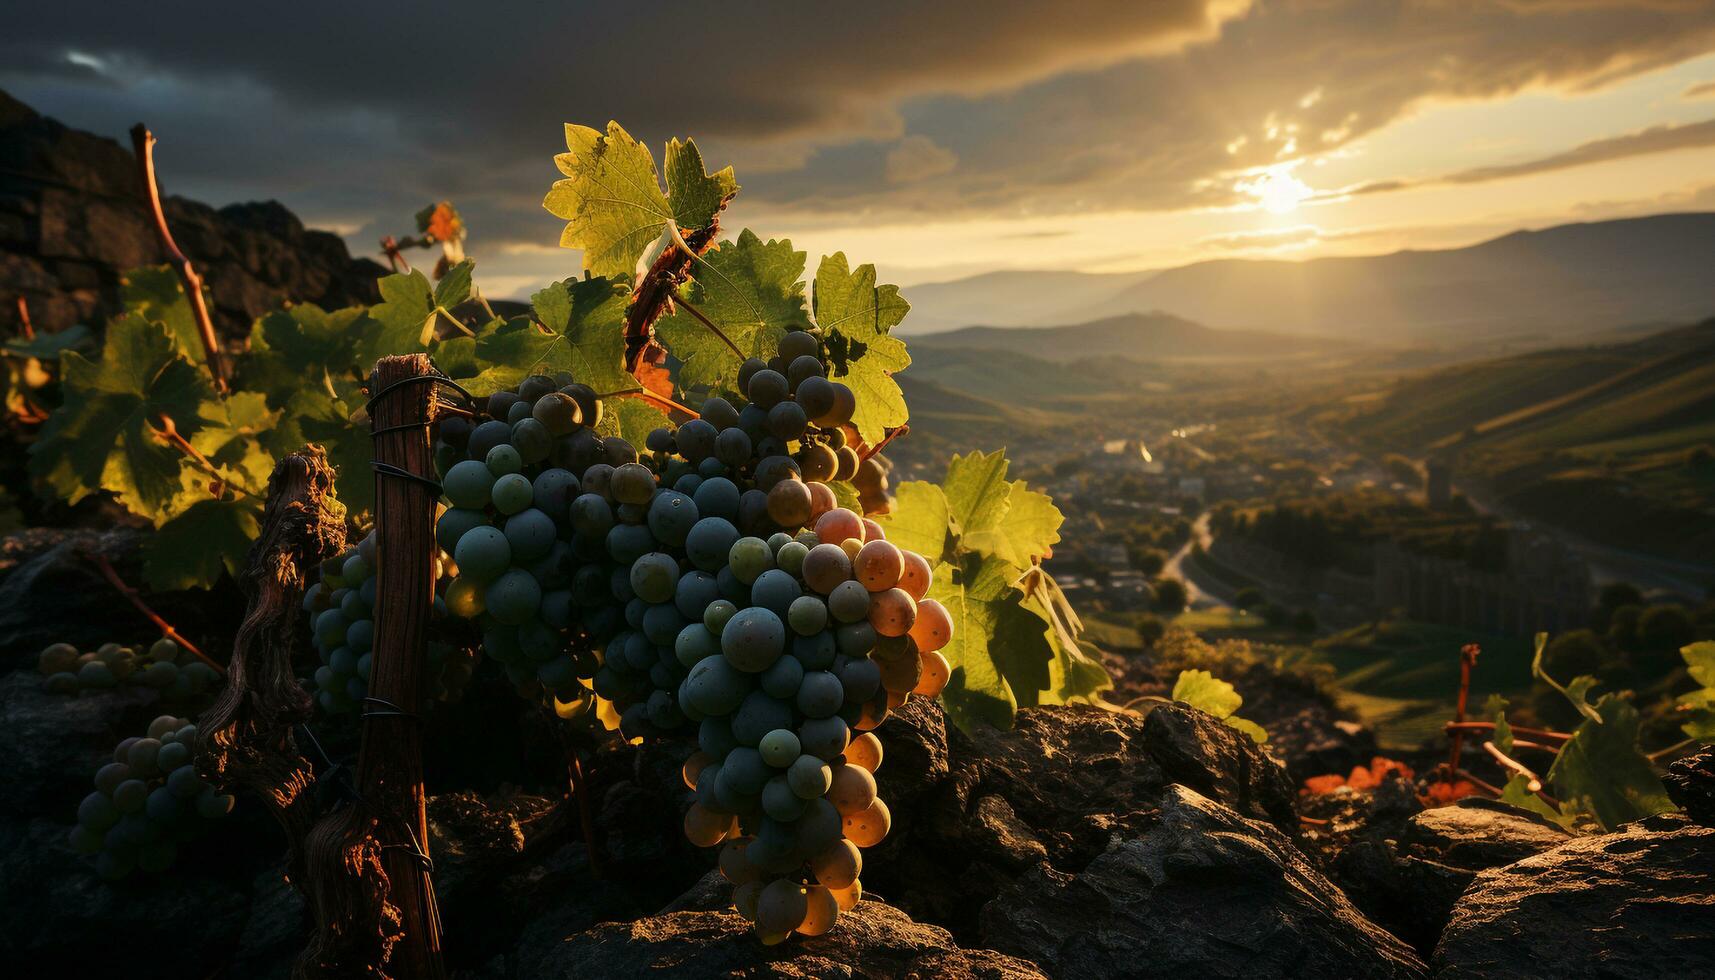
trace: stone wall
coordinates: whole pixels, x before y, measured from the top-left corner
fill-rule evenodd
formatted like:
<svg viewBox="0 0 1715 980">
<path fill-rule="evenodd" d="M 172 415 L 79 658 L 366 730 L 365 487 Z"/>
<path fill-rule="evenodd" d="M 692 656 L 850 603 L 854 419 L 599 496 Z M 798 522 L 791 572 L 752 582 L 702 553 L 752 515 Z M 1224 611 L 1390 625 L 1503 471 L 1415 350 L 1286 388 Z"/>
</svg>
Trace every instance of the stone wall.
<svg viewBox="0 0 1715 980">
<path fill-rule="evenodd" d="M 37 330 L 55 331 L 80 322 L 96 326 L 117 309 L 120 279 L 125 270 L 166 261 L 145 206 L 140 175 L 132 152 L 115 141 L 63 126 L 0 91 L 0 332 L 10 335 L 16 330 L 18 295 L 24 297 Z M 175 239 L 208 282 L 217 329 L 228 338 L 244 336 L 255 318 L 289 300 L 335 307 L 377 301 L 375 279 L 386 271 L 376 262 L 351 257 L 342 239 L 330 233 L 306 229 L 292 213 L 276 202 L 235 204 L 218 210 L 184 198 L 168 197 L 163 206 Z"/>
</svg>

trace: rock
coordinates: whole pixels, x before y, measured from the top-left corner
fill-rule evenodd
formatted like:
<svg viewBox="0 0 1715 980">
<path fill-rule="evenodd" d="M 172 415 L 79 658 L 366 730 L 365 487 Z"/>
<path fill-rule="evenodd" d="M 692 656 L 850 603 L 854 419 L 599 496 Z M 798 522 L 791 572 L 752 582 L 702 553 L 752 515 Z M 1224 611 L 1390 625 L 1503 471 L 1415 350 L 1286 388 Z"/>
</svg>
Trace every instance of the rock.
<svg viewBox="0 0 1715 980">
<path fill-rule="evenodd" d="M 625 923 L 607 923 L 584 932 L 519 951 L 513 975 L 540 978 L 626 977 L 661 974 L 689 980 L 700 978 L 841 978 L 884 980 L 1047 980 L 1034 965 L 993 951 L 960 948 L 945 929 L 917 922 L 887 904 L 866 899 L 840 917 L 836 928 L 823 937 L 793 937 L 776 946 L 764 946 L 754 938 L 749 923 L 731 911 L 677 911 Z"/>
<path fill-rule="evenodd" d="M 62 695 L 46 692 L 42 677 L 33 670 L 10 673 L 0 679 L 0 727 L 14 746 L 4 779 L 0 779 L 0 822 L 34 816 L 63 820 L 68 832 L 79 801 L 93 789 L 92 779 L 99 766 L 112 760 L 113 748 L 127 735 L 143 735 L 149 721 L 163 712 L 156 689 L 130 685 L 106 691 Z"/>
<path fill-rule="evenodd" d="M 92 862 L 73 853 L 65 842 L 72 821 L 39 820 L 21 827 L 11 823 L 0 828 L 0 878 L 12 912 L 0 918 L 0 949 L 13 964 L 52 964 L 56 976 L 205 977 L 223 968 L 244 927 L 248 908 L 248 881 L 255 863 L 244 854 L 234 868 L 221 867 L 210 841 L 198 842 L 173 870 L 159 875 L 135 874 L 120 882 L 107 882 L 96 875 Z"/>
<path fill-rule="evenodd" d="M 1715 826 L 1715 746 L 1706 746 L 1701 752 L 1679 759 L 1670 765 L 1663 780 L 1670 798 L 1685 811 L 1690 819 L 1705 826 Z"/>
<path fill-rule="evenodd" d="M 7 538 L 0 552 L 13 565 L 0 581 L 0 669 L 34 670 L 40 649 L 54 642 L 68 642 L 89 651 L 107 642 L 146 645 L 160 636 L 160 629 L 132 607 L 81 553 L 94 552 L 108 559 L 122 579 L 135 585 L 140 582 L 142 532 L 128 526 L 105 531 L 33 529 Z M 211 591 L 153 593 L 147 598 L 152 608 L 169 621 L 184 625 L 216 659 L 225 659 L 218 638 L 232 636 L 246 606 L 233 583 L 225 579 Z"/>
<path fill-rule="evenodd" d="M 963 838 L 975 852 L 999 865 L 1020 871 L 1047 859 L 1047 849 L 1017 816 L 1004 798 L 997 795 L 987 795 L 978 800 L 971 810 Z"/>
<path fill-rule="evenodd" d="M 1432 952 L 1457 900 L 1480 871 L 1509 864 L 1568 842 L 1568 832 L 1530 812 L 1474 797 L 1455 805 L 1424 810 L 1408 820 L 1396 840 L 1370 835 L 1345 848 L 1336 861 L 1333 873 L 1352 900 L 1366 914 L 1423 953 Z"/>
<path fill-rule="evenodd" d="M 944 925 L 963 941 L 976 936 L 981 905 L 1022 871 L 1045 860 L 1058 870 L 1075 872 L 1107 849 L 1112 838 L 1145 836 L 1154 826 L 1161 792 L 1174 780 L 1190 783 L 1250 816 L 1294 827 L 1291 791 L 1279 764 L 1248 738 L 1206 714 L 1182 705 L 1162 705 L 1148 719 L 1085 705 L 1045 706 L 1021 710 L 1011 731 L 986 730 L 970 735 L 934 724 L 942 717 L 939 707 L 929 705 L 899 719 L 915 719 L 890 736 L 883 724 L 884 757 L 878 784 L 893 813 L 893 828 L 886 842 L 865 852 L 864 886 L 916 918 Z M 890 794 L 886 775 L 900 744 L 937 768 L 945 731 L 946 774 L 930 787 L 908 790 L 903 802 Z"/>
<path fill-rule="evenodd" d="M 230 966 L 230 975 L 263 980 L 288 980 L 294 964 L 308 941 L 312 927 L 308 916 L 307 905 L 296 889 L 286 880 L 284 866 L 279 866 L 258 874 L 253 884 L 251 902 Z"/>
<path fill-rule="evenodd" d="M 987 945 L 1034 961 L 1059 980 L 1175 976 L 1246 978 L 1321 976 L 1351 978 L 1425 976 L 1424 965 L 1409 948 L 1366 918 L 1274 826 L 1242 815 L 1183 786 L 1172 786 L 1161 801 L 1160 824 L 1143 838 L 1119 839 L 1081 870 L 1071 874 L 1041 864 L 983 907 L 981 938 Z"/>
<path fill-rule="evenodd" d="M 1281 763 L 1257 748 L 1253 739 L 1204 713 L 1177 703 L 1154 708 L 1144 720 L 1144 747 L 1170 781 L 1190 787 L 1204 795 L 1223 802 L 1245 816 L 1267 820 L 1291 836 L 1298 832 L 1294 786 Z"/>
<path fill-rule="evenodd" d="M 892 808 L 907 807 L 940 782 L 949 772 L 948 728 L 945 713 L 938 700 L 913 698 L 892 712 L 874 732 L 883 745 L 883 762 L 876 776 L 880 795 Z"/>
<path fill-rule="evenodd" d="M 0 280 L 16 286 L 28 303 L 35 329 L 51 332 L 79 323 L 97 324 L 119 309 L 120 276 L 137 266 L 161 264 L 166 259 L 145 206 L 138 166 L 129 149 L 112 140 L 66 127 L 0 92 Z M 162 205 L 175 238 L 209 285 L 216 328 L 229 337 L 246 336 L 254 318 L 287 302 L 313 302 L 328 308 L 378 301 L 376 279 L 386 272 L 379 264 L 350 256 L 343 241 L 333 234 L 305 229 L 295 216 L 276 202 L 238 204 L 217 210 L 183 198 L 167 197 Z M 9 301 L 1 315 L 9 327 L 16 314 Z"/>
<path fill-rule="evenodd" d="M 1434 954 L 1439 978 L 1521 978 L 1598 976 L 1615 979 L 1715 976 L 1715 829 L 1694 824 L 1680 814 L 1644 818 L 1614 833 L 1576 839 L 1504 867 L 1483 871 L 1459 900 Z"/>
</svg>

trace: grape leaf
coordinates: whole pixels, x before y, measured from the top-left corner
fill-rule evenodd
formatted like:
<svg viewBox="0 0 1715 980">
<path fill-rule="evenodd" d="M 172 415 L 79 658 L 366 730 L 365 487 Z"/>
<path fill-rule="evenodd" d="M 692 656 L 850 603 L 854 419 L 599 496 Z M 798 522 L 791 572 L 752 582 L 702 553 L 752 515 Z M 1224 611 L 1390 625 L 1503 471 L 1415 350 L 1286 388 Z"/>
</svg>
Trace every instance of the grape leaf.
<svg viewBox="0 0 1715 980">
<path fill-rule="evenodd" d="M 947 498 L 941 487 L 924 481 L 907 481 L 895 489 L 895 505 L 892 512 L 877 519 L 890 541 L 900 547 L 920 554 L 934 566 L 949 559 L 949 519 Z"/>
<path fill-rule="evenodd" d="M 329 312 L 308 303 L 264 315 L 252 325 L 248 351 L 237 361 L 240 386 L 266 392 L 273 407 L 282 408 L 297 392 L 309 384 L 331 392 L 334 377 L 346 377 L 361 370 L 356 353 L 359 334 L 367 314 L 363 307 L 351 307 Z"/>
<path fill-rule="evenodd" d="M 887 429 L 904 424 L 909 417 L 903 394 L 891 375 L 905 369 L 912 362 L 903 343 L 888 333 L 910 310 L 894 285 L 877 285 L 875 268 L 867 263 L 852 271 L 843 252 L 822 258 L 814 283 L 813 304 L 816 323 L 823 329 L 833 363 L 832 378 L 851 387 L 858 405 L 852 421 L 864 441 L 874 444 L 884 437 Z"/>
<path fill-rule="evenodd" d="M 121 278 L 120 301 L 127 313 L 165 327 L 177 350 L 195 365 L 206 361 L 206 352 L 202 344 L 200 330 L 178 277 L 169 265 L 136 268 L 128 271 Z"/>
<path fill-rule="evenodd" d="M 1216 678 L 1208 670 L 1188 669 L 1180 672 L 1171 694 L 1172 700 L 1185 703 L 1211 714 L 1228 725 L 1248 735 L 1259 744 L 1267 741 L 1267 732 L 1257 723 L 1236 716 L 1237 710 L 1242 706 L 1243 698 L 1230 683 Z"/>
<path fill-rule="evenodd" d="M 836 506 L 845 508 L 856 513 L 862 513 L 863 509 L 860 496 L 854 485 L 848 481 L 830 480 L 826 483 L 834 492 L 836 499 Z M 932 565 L 937 559 L 933 556 L 927 556 Z"/>
<path fill-rule="evenodd" d="M 992 535 L 994 553 L 999 557 L 1021 567 L 1025 567 L 1048 556 L 1054 544 L 1060 540 L 1059 529 L 1064 522 L 1064 517 L 1047 494 L 1029 489 L 1023 480 L 1012 481 L 1007 512 Z"/>
<path fill-rule="evenodd" d="M 653 404 L 641 398 L 619 397 L 604 400 L 602 417 L 596 428 L 597 432 L 604 437 L 618 435 L 636 446 L 643 446 L 648 433 L 654 429 L 671 425 L 668 416 Z"/>
<path fill-rule="evenodd" d="M 319 444 L 325 451 L 328 461 L 336 470 L 335 490 L 338 497 L 354 518 L 374 507 L 374 473 L 370 465 L 374 457 L 373 444 L 366 426 L 354 424 L 352 418 L 357 406 L 342 399 L 334 399 L 314 391 L 306 391 L 303 399 L 287 407 L 288 417 L 296 418 L 304 442 Z"/>
<path fill-rule="evenodd" d="M 1601 697 L 1592 707 L 1595 717 L 1581 723 L 1557 756 L 1547 776 L 1562 802 L 1591 815 L 1607 830 L 1625 822 L 1676 809 L 1647 757 L 1638 748 L 1639 717 L 1636 708 L 1626 699 L 1612 693 Z"/>
<path fill-rule="evenodd" d="M 1701 688 L 1681 696 L 1680 703 L 1683 710 L 1688 711 L 1691 718 L 1681 727 L 1688 737 L 1706 741 L 1715 741 L 1715 641 L 1701 641 L 1681 648 L 1681 653 L 1687 664 L 1688 674 Z"/>
<path fill-rule="evenodd" d="M 56 360 L 65 350 L 86 347 L 94 336 L 91 330 L 83 324 L 75 324 L 62 330 L 50 333 L 41 333 L 29 338 L 18 337 L 7 340 L 4 345 L 5 353 L 18 357 L 31 357 L 43 360 Z"/>
<path fill-rule="evenodd" d="M 1505 803 L 1536 814 L 1568 830 L 1573 830 L 1575 813 L 1565 810 L 1557 810 L 1529 789 L 1530 781 L 1525 776 L 1515 773 L 1506 781 L 1498 798 L 1499 802 Z"/>
<path fill-rule="evenodd" d="M 1184 703 L 1223 719 L 1237 711 L 1244 701 L 1230 683 L 1216 678 L 1208 670 L 1188 669 L 1180 672 L 1171 693 L 1171 700 Z"/>
<path fill-rule="evenodd" d="M 233 499 L 203 499 L 162 525 L 142 546 L 143 578 L 156 591 L 212 587 L 223 572 L 237 576 L 259 531 L 260 503 L 250 498 Z"/>
<path fill-rule="evenodd" d="M 381 357 L 426 351 L 433 337 L 435 301 L 428 279 L 418 270 L 407 273 L 397 273 L 382 277 L 377 283 L 383 301 L 371 307 L 362 325 L 354 353 L 359 372 L 367 376 Z"/>
<path fill-rule="evenodd" d="M 451 267 L 442 275 L 433 292 L 433 300 L 436 305 L 449 310 L 471 298 L 473 293 L 472 280 L 474 260 L 464 259 Z"/>
<path fill-rule="evenodd" d="M 191 439 L 202 424 L 202 410 L 215 396 L 206 374 L 182 355 L 163 326 L 131 315 L 111 321 L 99 361 L 94 363 L 72 350 L 60 359 L 64 404 L 54 412 L 31 449 L 31 470 L 71 504 L 101 490 L 111 490 L 128 510 L 152 520 L 163 517 L 180 491 L 185 457 L 160 437 L 154 421 L 162 414 L 171 417 L 179 433 Z"/>
<path fill-rule="evenodd" d="M 773 358 L 781 338 L 790 327 L 806 323 L 803 277 L 807 253 L 794 251 L 789 241 L 773 239 L 765 243 L 746 228 L 735 242 L 725 242 L 695 267 L 688 301 L 714 324 L 748 357 Z M 733 389 L 743 358 L 691 314 L 682 309 L 656 323 L 656 336 L 682 364 L 679 379 L 680 388 Z"/>
<path fill-rule="evenodd" d="M 582 248 L 584 269 L 598 276 L 631 277 L 639 254 L 661 234 L 669 220 L 683 230 L 704 229 L 739 189 L 730 167 L 711 175 L 704 172 L 702 159 L 693 142 L 670 141 L 666 153 L 668 192 L 662 190 L 652 154 L 617 123 L 610 121 L 605 134 L 592 128 L 568 124 L 565 129 L 568 152 L 555 156 L 555 163 L 566 178 L 555 182 L 543 200 L 544 209 L 568 222 L 560 238 L 561 247 Z"/>
<path fill-rule="evenodd" d="M 978 721 L 1002 728 L 1011 727 L 1018 704 L 995 658 L 996 648 L 1018 638 L 1019 617 L 1033 618 L 1019 607 L 1007 583 L 1004 563 L 970 558 L 962 564 L 944 564 L 935 569 L 929 595 L 945 607 L 953 626 L 953 637 L 941 651 L 952 669 L 951 679 L 941 695 L 950 718 L 962 729 L 970 730 Z M 1040 630 L 1024 629 L 1024 635 L 1040 638 Z"/>
<path fill-rule="evenodd" d="M 984 453 L 979 451 L 964 455 L 956 455 L 949 461 L 942 488 L 946 495 L 948 516 L 961 547 L 987 554 L 995 554 L 996 537 L 1010 507 L 1011 484 L 1006 478 L 1009 465 L 1002 451 Z"/>
<path fill-rule="evenodd" d="M 628 293 L 623 283 L 612 279 L 594 278 L 555 283 L 532 296 L 533 309 L 548 333 L 538 329 L 532 321 L 522 317 L 489 326 L 475 340 L 475 357 L 483 371 L 462 383 L 474 394 L 482 395 L 513 386 L 530 374 L 569 371 L 577 382 L 587 384 L 600 393 L 637 389 L 640 383 L 624 369 L 624 316 Z"/>
</svg>

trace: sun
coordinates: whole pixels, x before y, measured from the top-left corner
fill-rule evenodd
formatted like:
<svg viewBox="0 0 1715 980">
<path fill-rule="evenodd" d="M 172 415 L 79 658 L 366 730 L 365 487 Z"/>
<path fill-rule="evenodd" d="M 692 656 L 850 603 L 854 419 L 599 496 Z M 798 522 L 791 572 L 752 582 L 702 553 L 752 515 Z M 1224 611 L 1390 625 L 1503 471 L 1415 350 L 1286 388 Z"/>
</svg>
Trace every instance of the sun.
<svg viewBox="0 0 1715 980">
<path fill-rule="evenodd" d="M 1299 204 L 1313 195 L 1315 190 L 1283 168 L 1270 168 L 1259 173 L 1255 178 L 1238 182 L 1236 189 L 1253 197 L 1262 208 L 1274 214 L 1284 214 L 1294 211 Z"/>
</svg>

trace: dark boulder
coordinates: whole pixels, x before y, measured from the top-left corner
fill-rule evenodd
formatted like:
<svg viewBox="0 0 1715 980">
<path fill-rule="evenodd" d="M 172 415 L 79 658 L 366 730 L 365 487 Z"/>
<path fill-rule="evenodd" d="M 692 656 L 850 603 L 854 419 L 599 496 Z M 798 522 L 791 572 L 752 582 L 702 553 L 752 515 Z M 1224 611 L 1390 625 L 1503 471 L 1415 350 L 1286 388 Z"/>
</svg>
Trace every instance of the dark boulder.
<svg viewBox="0 0 1715 980">
<path fill-rule="evenodd" d="M 1663 781 L 1670 798 L 1685 811 L 1690 819 L 1705 826 L 1715 826 L 1715 745 L 1706 746 L 1699 752 L 1677 760 L 1669 766 Z"/>
<path fill-rule="evenodd" d="M 1371 836 L 1356 841 L 1339 854 L 1332 873 L 1355 904 L 1373 919 L 1427 955 L 1431 952 L 1459 897 L 1480 871 L 1509 864 L 1568 842 L 1570 835 L 1557 826 L 1527 811 L 1477 798 L 1469 798 L 1456 805 L 1425 810 L 1411 817 L 1396 838 Z"/>
<path fill-rule="evenodd" d="M 1715 829 L 1692 823 L 1680 814 L 1644 818 L 1614 833 L 1577 839 L 1503 867 L 1481 872 L 1459 900 L 1434 955 L 1440 978 L 1606 977 L 1619 979 L 1715 976 Z"/>
<path fill-rule="evenodd" d="M 1034 961 L 1059 980 L 1175 976 L 1258 979 L 1274 977 L 1424 977 L 1424 966 L 1410 949 L 1367 919 L 1273 825 L 1241 815 L 1182 786 L 1173 786 L 1161 801 L 1159 825 L 1142 838 L 1118 839 L 1080 871 L 1071 874 L 1041 864 L 983 907 L 981 938 L 987 945 Z"/>
<path fill-rule="evenodd" d="M 515 976 L 541 978 L 621 977 L 667 975 L 677 978 L 848 978 L 862 980 L 1047 980 L 1033 964 L 989 950 L 960 948 L 945 929 L 915 921 L 891 906 L 867 899 L 840 916 L 838 926 L 825 936 L 811 938 L 795 936 L 776 946 L 765 946 L 753 937 L 749 924 L 734 912 L 691 910 L 663 913 L 627 923 L 607 923 L 572 936 L 544 936 L 520 948 L 513 964 Z"/>
<path fill-rule="evenodd" d="M 976 935 L 978 913 L 984 902 L 1022 872 L 1044 861 L 1060 871 L 1074 873 L 1107 849 L 1114 837 L 1135 838 L 1151 832 L 1162 792 L 1175 781 L 1188 784 L 1251 817 L 1272 822 L 1287 834 L 1296 826 L 1291 787 L 1280 764 L 1247 737 L 1206 714 L 1183 705 L 1161 705 L 1144 717 L 1079 704 L 1022 709 L 1012 730 L 963 733 L 945 726 L 940 706 L 925 702 L 876 729 L 885 749 L 878 784 L 893 813 L 893 829 L 886 841 L 865 853 L 864 886 L 916 918 L 941 923 L 963 939 Z M 918 764 L 944 774 L 934 783 L 906 782 L 903 799 L 891 795 L 890 765 L 909 773 Z"/>
</svg>

